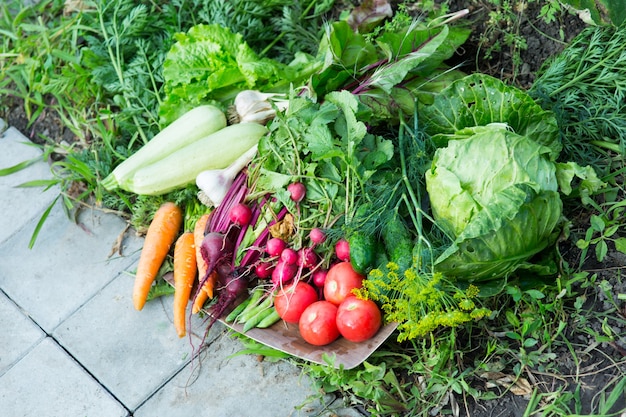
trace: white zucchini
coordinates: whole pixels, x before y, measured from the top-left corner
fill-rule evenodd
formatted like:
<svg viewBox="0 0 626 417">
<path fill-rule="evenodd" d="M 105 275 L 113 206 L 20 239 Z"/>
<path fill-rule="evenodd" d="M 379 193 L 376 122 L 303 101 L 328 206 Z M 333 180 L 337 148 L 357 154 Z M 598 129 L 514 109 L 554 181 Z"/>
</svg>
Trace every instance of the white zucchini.
<svg viewBox="0 0 626 417">
<path fill-rule="evenodd" d="M 127 182 L 137 170 L 155 162 L 196 141 L 224 128 L 227 123 L 225 114 L 218 108 L 212 105 L 200 105 L 185 113 L 162 130 L 136 152 L 114 169 L 101 183 L 105 189 L 112 190 L 119 187 L 123 183 Z"/>
<path fill-rule="evenodd" d="M 269 131 L 266 127 L 257 123 L 239 123 L 224 128 L 176 151 L 170 155 L 154 163 L 137 170 L 132 177 L 121 183 L 120 187 L 135 194 L 150 195 L 160 195 L 195 182 L 196 176 L 202 171 L 214 169 L 223 169 L 227 167 L 248 150 L 258 143 L 259 139 Z"/>
</svg>

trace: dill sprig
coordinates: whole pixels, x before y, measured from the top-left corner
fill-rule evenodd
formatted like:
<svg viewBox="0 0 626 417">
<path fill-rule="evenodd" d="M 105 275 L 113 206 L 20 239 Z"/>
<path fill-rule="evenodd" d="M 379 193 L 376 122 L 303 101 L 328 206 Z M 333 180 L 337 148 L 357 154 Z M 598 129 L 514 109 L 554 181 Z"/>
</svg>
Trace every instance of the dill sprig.
<svg viewBox="0 0 626 417">
<path fill-rule="evenodd" d="M 563 51 L 545 64 L 539 72 L 539 76 L 529 92 L 543 108 L 554 112 L 560 127 L 564 149 L 561 155 L 564 160 L 573 160 L 584 165 L 589 164 L 603 172 L 612 158 L 606 158 L 612 152 L 623 155 L 626 148 L 626 50 L 626 26 L 619 27 L 609 26 L 600 26 L 590 27 L 581 32 Z"/>
<path fill-rule="evenodd" d="M 371 271 L 368 275 L 368 279 L 363 282 L 363 288 L 359 290 L 359 297 L 373 300 L 380 304 L 387 321 L 398 323 L 398 341 L 410 340 L 427 335 L 439 328 L 448 327 L 456 327 L 472 321 L 476 321 L 492 314 L 489 309 L 478 306 L 476 299 L 479 293 L 479 288 L 471 284 L 464 291 L 456 287 L 440 273 L 431 274 L 423 271 L 419 260 L 415 259 L 413 265 L 405 270 L 400 269 L 398 265 L 392 262 Z"/>
</svg>

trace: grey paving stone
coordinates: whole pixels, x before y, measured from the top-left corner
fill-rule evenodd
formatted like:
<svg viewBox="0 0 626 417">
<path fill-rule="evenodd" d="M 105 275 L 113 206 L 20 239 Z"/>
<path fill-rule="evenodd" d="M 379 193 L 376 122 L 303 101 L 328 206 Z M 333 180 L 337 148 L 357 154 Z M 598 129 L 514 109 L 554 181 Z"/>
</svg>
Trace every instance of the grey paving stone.
<svg viewBox="0 0 626 417">
<path fill-rule="evenodd" d="M 41 188 L 16 188 L 25 182 L 52 178 L 49 164 L 41 160 L 31 165 L 27 168 L 6 176 L 0 176 L 0 193 L 3 203 L 9 204 L 12 210 L 5 210 L 0 219 L 0 243 L 26 225 L 35 217 L 40 216 L 43 211 L 54 199 L 58 194 L 58 188 L 54 187 L 46 191 Z M 0 169 L 11 167 L 28 160 L 42 156 L 41 150 L 37 148 L 15 128 L 9 128 L 4 134 L 0 133 Z M 25 233 L 33 233 L 29 228 Z"/>
<path fill-rule="evenodd" d="M 43 416 L 48 417 L 120 417 L 130 415 L 123 407 L 50 338 L 45 338 L 23 358 L 0 377 L 0 408 L 2 416 L 21 417 Z"/>
<path fill-rule="evenodd" d="M 45 333 L 40 328 L 21 312 L 17 306 L 0 290 L 0 335 L 0 372 L 0 376 L 4 374 L 12 364 L 22 357 L 36 345 L 39 341 L 45 337 Z"/>
<path fill-rule="evenodd" d="M 200 362 L 196 360 L 182 370 L 177 376 L 134 412 L 134 417 L 181 417 L 185 416 L 204 417 L 235 417 L 285 417 L 318 415 L 319 402 L 314 401 L 307 405 L 307 398 L 311 395 L 315 394 L 307 377 L 294 365 L 285 361 L 274 363 L 267 361 L 259 362 L 255 355 L 245 355 L 231 356 L 243 349 L 243 345 L 228 334 L 224 334 L 203 351 Z"/>
<path fill-rule="evenodd" d="M 132 304 L 133 277 L 128 274 L 121 274 L 87 303 L 54 330 L 53 336 L 114 395 L 129 409 L 133 410 L 143 402 L 189 362 L 201 344 L 199 338 L 193 337 L 193 347 L 189 338 L 179 338 L 173 326 L 171 316 L 172 296 L 149 301 L 141 311 L 136 311 Z M 223 331 L 223 327 L 218 326 L 210 336 L 215 337 Z M 194 321 L 196 327 L 201 324 Z"/>
<path fill-rule="evenodd" d="M 125 242 L 125 256 L 116 255 L 108 257 L 118 236 L 125 228 L 124 221 L 117 216 L 90 209 L 82 211 L 76 224 L 69 220 L 57 203 L 46 221 L 32 250 L 28 249 L 30 233 L 18 233 L 0 245 L 0 288 L 24 310 L 48 333 L 108 283 L 123 270 L 136 260 L 141 246 L 141 240 L 135 237 L 133 233 L 128 233 Z"/>
</svg>

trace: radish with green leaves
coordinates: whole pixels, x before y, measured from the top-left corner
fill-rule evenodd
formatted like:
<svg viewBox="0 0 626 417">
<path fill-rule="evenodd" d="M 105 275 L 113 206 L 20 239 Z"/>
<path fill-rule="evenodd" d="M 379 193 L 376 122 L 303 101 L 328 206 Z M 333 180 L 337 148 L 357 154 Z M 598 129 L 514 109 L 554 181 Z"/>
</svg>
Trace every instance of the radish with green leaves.
<svg viewBox="0 0 626 417">
<path fill-rule="evenodd" d="M 287 190 L 290 194 L 290 198 L 295 202 L 297 203 L 301 202 L 304 198 L 306 194 L 306 188 L 304 184 L 300 182 L 296 182 L 288 185 Z"/>
</svg>

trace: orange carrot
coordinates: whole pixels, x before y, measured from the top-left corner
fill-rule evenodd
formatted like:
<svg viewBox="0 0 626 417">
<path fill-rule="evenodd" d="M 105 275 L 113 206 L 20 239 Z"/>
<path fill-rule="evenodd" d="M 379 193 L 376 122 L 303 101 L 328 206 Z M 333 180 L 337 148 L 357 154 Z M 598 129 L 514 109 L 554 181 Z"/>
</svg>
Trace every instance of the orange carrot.
<svg viewBox="0 0 626 417">
<path fill-rule="evenodd" d="M 196 222 L 193 233 L 194 233 L 194 239 L 196 254 L 196 259 L 198 271 L 198 275 L 201 280 L 206 274 L 207 264 L 200 252 L 200 247 L 205 235 L 206 225 L 210 217 L 209 213 L 202 215 Z"/>
<path fill-rule="evenodd" d="M 213 299 L 213 290 L 218 277 L 217 270 L 214 270 L 208 277 L 202 287 L 198 292 L 194 298 L 192 310 L 192 314 L 197 314 L 202 308 L 206 302 L 209 298 Z"/>
<path fill-rule="evenodd" d="M 205 235 L 206 225 L 210 217 L 209 213 L 202 215 L 196 222 L 194 229 L 194 233 L 196 252 L 196 258 L 198 269 L 198 276 L 201 281 L 205 277 L 208 266 L 200 252 L 200 247 Z M 216 274 L 212 274 L 205 282 L 201 290 L 198 291 L 193 301 L 192 314 L 198 313 L 209 298 L 213 298 L 213 287 L 217 277 Z"/>
<path fill-rule="evenodd" d="M 183 218 L 182 210 L 175 204 L 171 202 L 166 202 L 157 210 L 147 232 L 138 264 L 132 297 L 134 306 L 136 310 L 142 310 L 145 304 L 150 289 L 160 268 L 177 236 L 182 224 Z"/>
<path fill-rule="evenodd" d="M 194 234 L 191 232 L 185 232 L 177 239 L 174 250 L 174 260 L 173 267 L 175 291 L 174 291 L 173 314 L 173 319 L 176 330 L 179 337 L 184 337 L 186 334 L 186 310 L 197 271 L 196 254 L 194 240 Z"/>
</svg>

